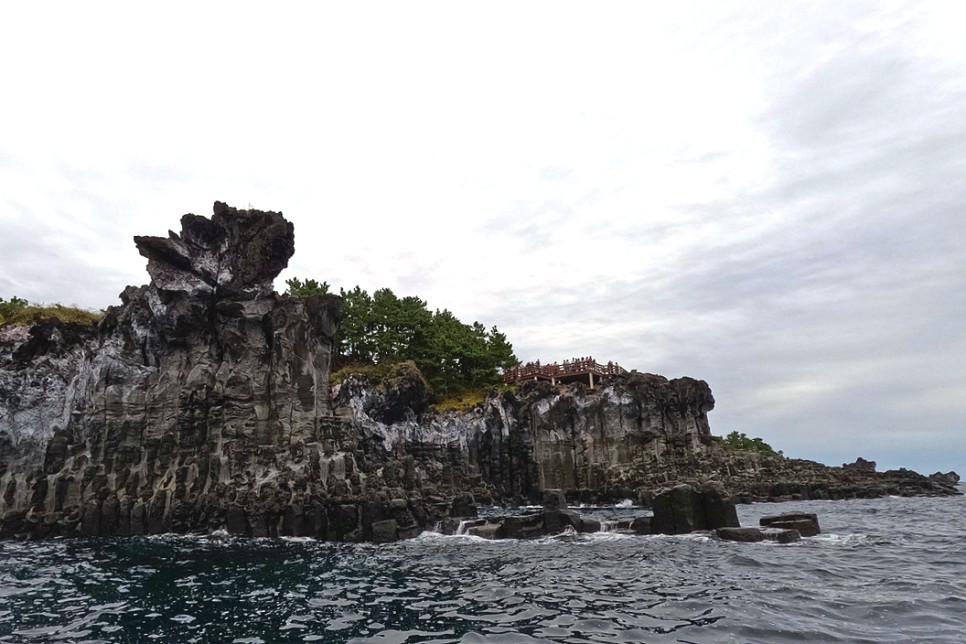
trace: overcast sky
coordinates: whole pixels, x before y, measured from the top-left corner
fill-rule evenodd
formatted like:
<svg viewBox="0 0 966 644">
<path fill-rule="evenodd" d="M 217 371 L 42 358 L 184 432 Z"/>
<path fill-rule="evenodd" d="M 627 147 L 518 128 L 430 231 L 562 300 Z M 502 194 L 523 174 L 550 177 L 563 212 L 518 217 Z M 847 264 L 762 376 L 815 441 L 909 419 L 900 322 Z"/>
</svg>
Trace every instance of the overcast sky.
<svg viewBox="0 0 966 644">
<path fill-rule="evenodd" d="M 0 12 L 0 296 L 101 308 L 115 304 L 123 287 L 149 279 L 131 238 L 134 234 L 165 235 L 187 211 L 210 216 L 212 202 L 282 211 L 296 226 L 296 253 L 282 277 L 313 277 L 341 287 L 388 288 L 506 332 L 521 359 L 550 361 L 585 355 L 670 377 L 687 375 L 709 381 L 718 403 L 709 419 L 716 435 L 736 430 L 761 437 L 787 454 L 837 465 L 863 455 L 884 467 L 966 471 L 966 7 L 954 2 L 712 3 L 259 3 L 7 3 Z"/>
</svg>

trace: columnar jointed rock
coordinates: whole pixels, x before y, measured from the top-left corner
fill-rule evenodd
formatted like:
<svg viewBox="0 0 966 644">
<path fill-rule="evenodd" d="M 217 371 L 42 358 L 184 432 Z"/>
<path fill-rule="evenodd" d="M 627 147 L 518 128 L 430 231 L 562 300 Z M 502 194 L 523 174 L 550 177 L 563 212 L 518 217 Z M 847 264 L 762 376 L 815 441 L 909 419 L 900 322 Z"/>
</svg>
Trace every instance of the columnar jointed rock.
<svg viewBox="0 0 966 644">
<path fill-rule="evenodd" d="M 216 202 L 212 219 L 185 215 L 181 234 L 166 238 L 136 237 L 139 250 L 147 257 L 152 284 L 123 291 L 122 306 L 110 309 L 96 330 L 60 336 L 30 349 L 29 361 L 21 359 L 30 342 L 21 344 L 0 367 L 0 388 L 4 393 L 0 442 L 0 514 L 3 534 L 139 533 L 227 526 L 247 534 L 271 534 L 287 528 L 286 508 L 304 506 L 317 515 L 331 499 L 364 492 L 351 452 L 334 450 L 333 435 L 342 425 L 330 409 L 328 384 L 332 339 L 341 313 L 339 297 L 280 298 L 271 291 L 271 282 L 294 251 L 293 228 L 279 213 L 236 210 Z"/>
</svg>

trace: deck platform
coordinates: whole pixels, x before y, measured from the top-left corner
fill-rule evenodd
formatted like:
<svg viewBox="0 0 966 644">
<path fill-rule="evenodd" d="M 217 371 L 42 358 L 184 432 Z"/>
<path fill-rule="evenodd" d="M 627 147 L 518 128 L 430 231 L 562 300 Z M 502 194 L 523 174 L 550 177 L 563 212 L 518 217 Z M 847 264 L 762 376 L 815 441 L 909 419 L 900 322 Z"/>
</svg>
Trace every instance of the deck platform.
<svg viewBox="0 0 966 644">
<path fill-rule="evenodd" d="M 582 357 L 563 361 L 563 363 L 554 362 L 547 364 L 543 364 L 539 361 L 529 363 L 516 367 L 507 368 L 504 373 L 504 381 L 509 384 L 530 380 L 543 381 L 548 381 L 555 385 L 563 383 L 578 382 L 587 382 L 592 389 L 604 377 L 624 374 L 628 372 L 615 362 L 599 363 L 592 357 Z"/>
</svg>

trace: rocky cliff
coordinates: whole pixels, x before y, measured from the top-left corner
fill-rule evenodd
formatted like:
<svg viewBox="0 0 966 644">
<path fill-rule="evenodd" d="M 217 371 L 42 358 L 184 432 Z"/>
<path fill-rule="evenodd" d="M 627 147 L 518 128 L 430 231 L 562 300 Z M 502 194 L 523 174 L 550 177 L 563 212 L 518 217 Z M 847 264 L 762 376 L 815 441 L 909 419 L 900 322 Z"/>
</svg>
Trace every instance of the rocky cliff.
<svg viewBox="0 0 966 644">
<path fill-rule="evenodd" d="M 606 380 L 594 391 L 582 385 L 554 386 L 547 382 L 527 382 L 515 391 L 493 392 L 484 402 L 469 410 L 440 413 L 429 407 L 425 384 L 406 366 L 375 386 L 352 376 L 338 388 L 337 404 L 351 409 L 355 430 L 378 441 L 391 459 L 413 459 L 427 487 L 465 489 L 485 501 L 537 501 L 545 489 L 564 489 L 574 497 L 621 500 L 635 494 L 639 481 L 635 472 L 676 452 L 699 456 L 713 444 L 707 414 L 715 403 L 707 383 L 689 378 L 670 380 L 656 375 L 634 373 Z"/>
<path fill-rule="evenodd" d="M 436 412 L 425 382 L 412 364 L 402 364 L 379 383 L 352 376 L 330 389 L 330 361 L 342 304 L 337 296 L 315 296 L 304 300 L 275 294 L 271 283 L 294 252 L 294 229 L 280 213 L 238 210 L 216 202 L 212 218 L 184 215 L 180 233 L 134 239 L 147 263 L 150 285 L 125 289 L 120 300 L 94 328 L 49 321 L 30 328 L 0 327 L 0 536 L 135 534 L 223 529 L 251 536 L 291 534 L 334 540 L 387 540 L 412 536 L 444 516 L 472 514 L 474 503 L 536 501 L 544 489 L 559 488 L 580 501 L 646 498 L 656 489 L 675 483 L 724 483 L 731 493 L 754 499 L 781 496 L 823 497 L 951 490 L 951 480 L 913 479 L 900 472 L 890 484 L 868 467 L 832 468 L 724 449 L 711 435 L 707 415 L 715 402 L 705 381 L 635 373 L 605 379 L 597 389 L 530 382 L 513 391 L 493 391 L 484 403 L 460 412 Z"/>
<path fill-rule="evenodd" d="M 181 234 L 134 238 L 138 249 L 147 259 L 151 285 L 127 288 L 95 329 L 49 322 L 28 330 L 7 330 L 0 345 L 0 504 L 4 534 L 133 533 L 182 530 L 233 523 L 262 522 L 259 512 L 327 493 L 329 478 L 344 479 L 350 466 L 330 445 L 334 425 L 328 387 L 332 337 L 341 314 L 338 297 L 280 298 L 273 292 L 272 281 L 294 252 L 293 227 L 279 213 L 240 211 L 216 202 L 213 217 L 183 216 Z M 245 531 L 264 532 L 264 525 L 250 525 Z"/>
<path fill-rule="evenodd" d="M 708 383 L 687 378 L 669 380 L 661 376 L 634 372 L 605 379 L 601 386 L 592 390 L 581 384 L 554 386 L 547 382 L 528 382 L 513 391 L 494 392 L 482 403 L 467 411 L 438 413 L 429 406 L 420 377 L 404 368 L 376 385 L 351 377 L 338 389 L 337 404 L 351 408 L 354 428 L 383 447 L 389 462 L 409 459 L 422 482 L 422 490 L 467 490 L 482 502 L 536 503 L 544 489 L 562 489 L 572 502 L 611 503 L 627 499 L 648 504 L 657 491 L 685 483 L 699 488 L 720 487 L 740 502 L 804 499 L 841 499 L 899 495 L 955 495 L 960 477 L 953 473 L 924 476 L 906 469 L 877 472 L 874 463 L 863 459 L 839 468 L 765 452 L 732 449 L 710 433 L 707 414 L 715 404 Z"/>
</svg>

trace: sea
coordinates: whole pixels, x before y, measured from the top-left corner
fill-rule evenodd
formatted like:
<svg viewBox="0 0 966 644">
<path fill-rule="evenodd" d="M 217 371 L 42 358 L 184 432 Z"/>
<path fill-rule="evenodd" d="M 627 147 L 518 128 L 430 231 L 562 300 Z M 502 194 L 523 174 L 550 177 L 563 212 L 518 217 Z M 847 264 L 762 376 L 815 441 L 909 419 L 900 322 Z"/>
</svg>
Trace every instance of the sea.
<svg viewBox="0 0 966 644">
<path fill-rule="evenodd" d="M 795 502 L 744 505 L 737 508 L 742 525 L 757 525 L 761 516 L 791 511 L 817 512 L 823 533 L 793 544 L 723 542 L 709 535 L 639 536 L 608 532 L 520 541 L 425 533 L 414 539 L 387 545 L 325 543 L 303 538 L 240 539 L 222 533 L 124 538 L 60 539 L 43 542 L 0 542 L 0 642 L 385 642 L 693 642 L 966 642 L 966 498 L 956 497 Z M 627 502 L 614 507 L 582 508 L 581 512 L 607 521 L 649 513 Z"/>
</svg>

